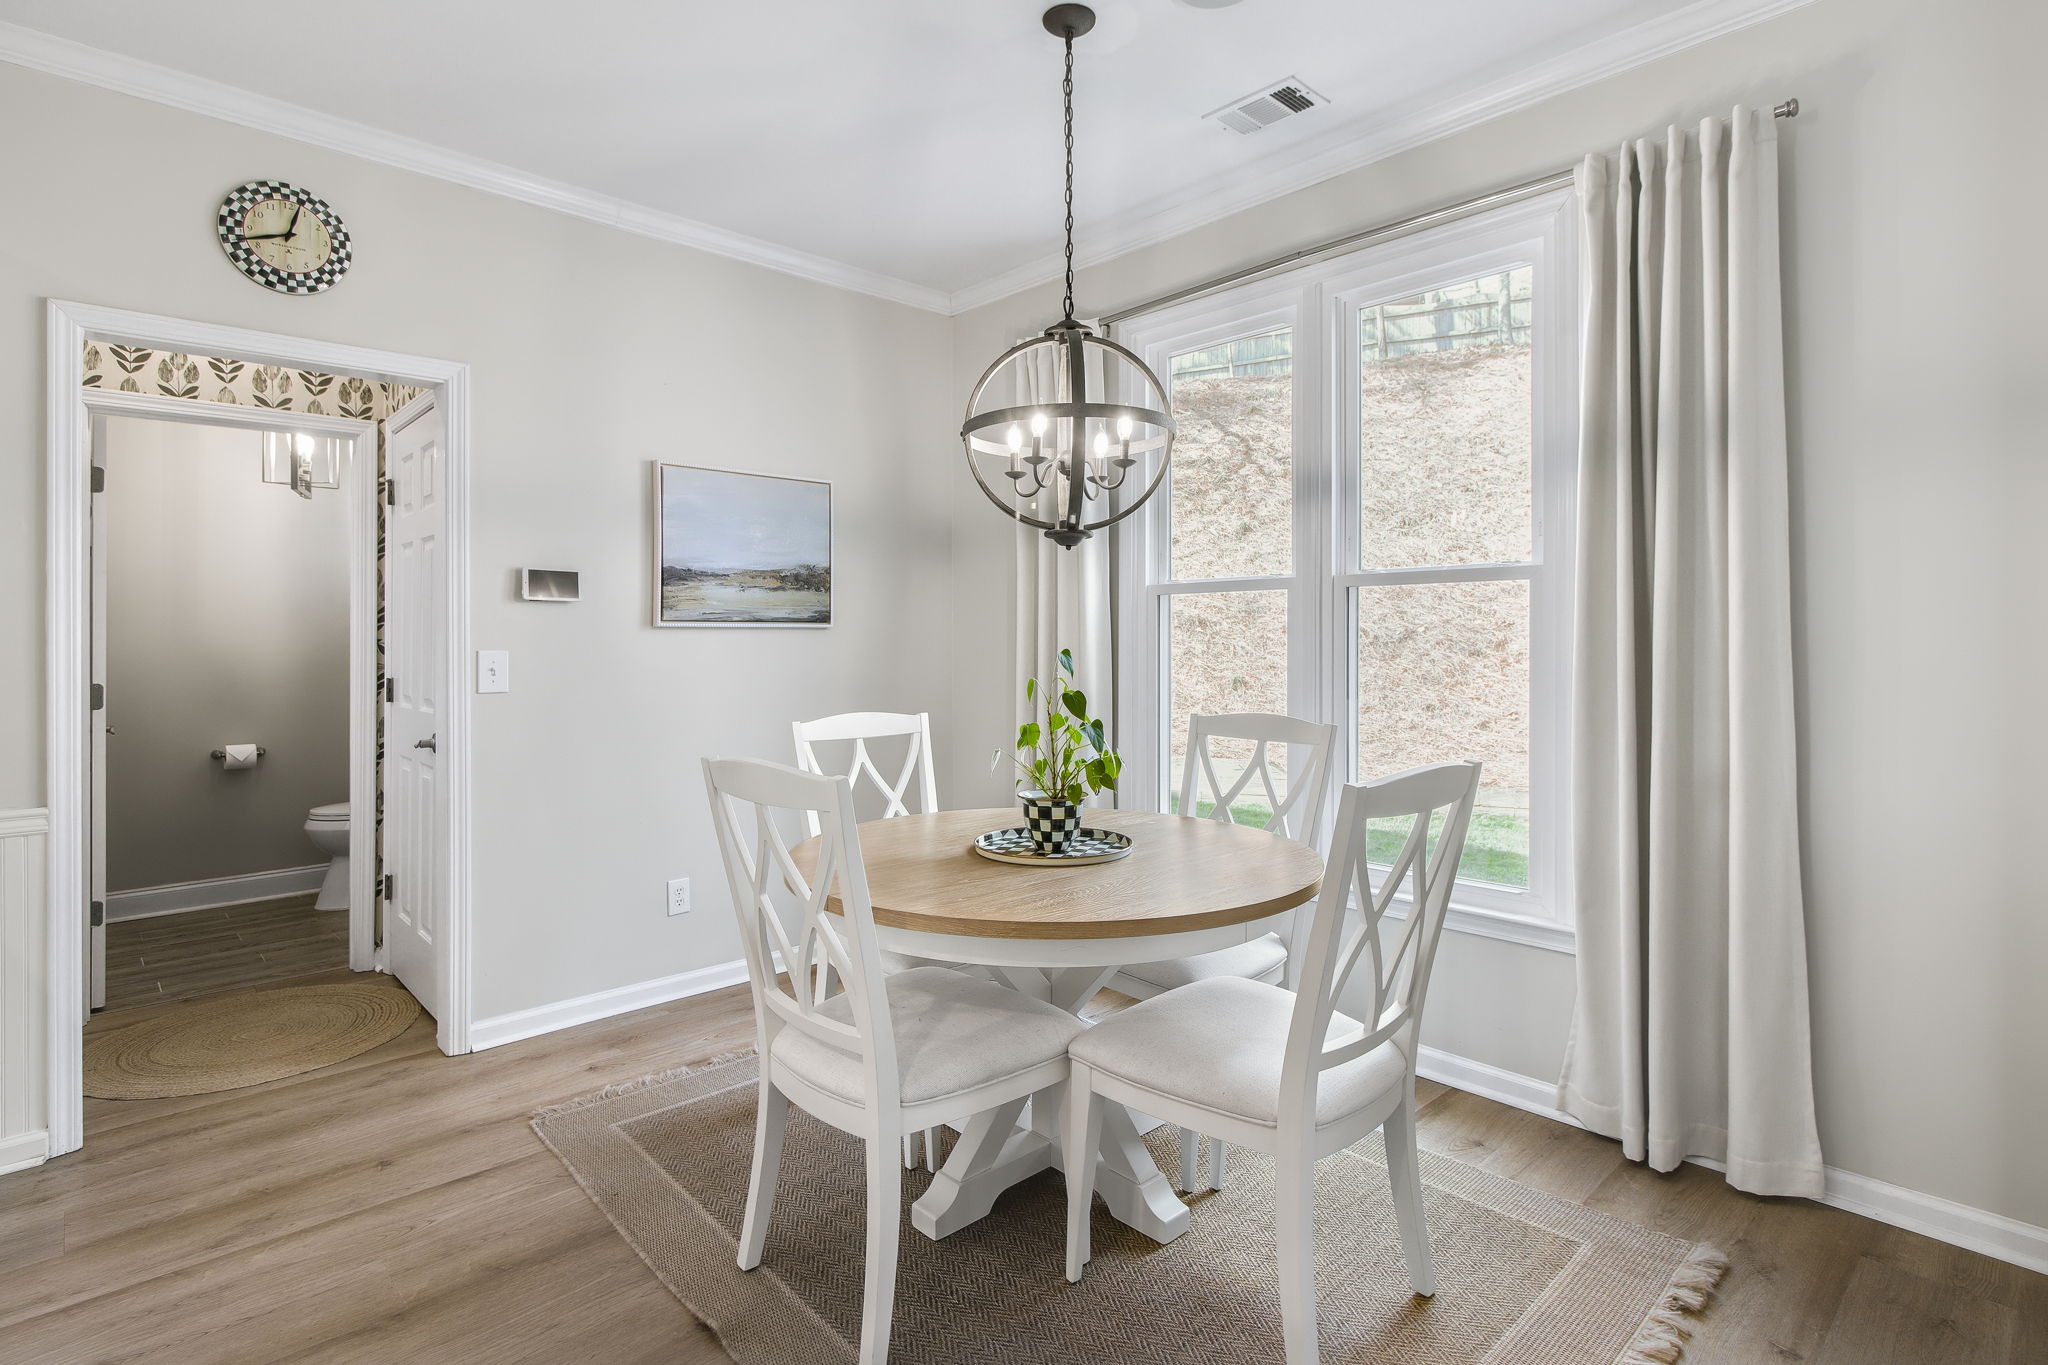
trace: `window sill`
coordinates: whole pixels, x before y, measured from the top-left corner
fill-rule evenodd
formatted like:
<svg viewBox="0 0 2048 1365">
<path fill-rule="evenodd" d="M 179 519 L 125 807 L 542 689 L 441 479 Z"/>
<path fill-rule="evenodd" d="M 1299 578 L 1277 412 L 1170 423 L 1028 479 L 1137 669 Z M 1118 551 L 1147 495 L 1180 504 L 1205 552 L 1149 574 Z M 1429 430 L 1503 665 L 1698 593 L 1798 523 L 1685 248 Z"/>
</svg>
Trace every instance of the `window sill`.
<svg viewBox="0 0 2048 1365">
<path fill-rule="evenodd" d="M 1571 926 L 1498 911 L 1454 903 L 1448 910 L 1445 921 L 1446 930 L 1478 937 L 1490 938 L 1569 955 L 1576 955 L 1576 932 Z M 1409 907 L 1404 897 L 1388 908 L 1387 919 L 1406 919 Z"/>
</svg>

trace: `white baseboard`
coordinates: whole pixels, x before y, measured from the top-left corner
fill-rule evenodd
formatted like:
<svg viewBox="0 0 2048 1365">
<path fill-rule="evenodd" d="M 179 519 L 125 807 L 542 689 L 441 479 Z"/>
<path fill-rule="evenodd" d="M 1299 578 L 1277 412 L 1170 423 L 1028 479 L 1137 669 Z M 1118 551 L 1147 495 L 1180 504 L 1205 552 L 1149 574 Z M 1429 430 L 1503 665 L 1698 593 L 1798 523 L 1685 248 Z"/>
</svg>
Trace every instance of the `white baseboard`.
<svg viewBox="0 0 2048 1365">
<path fill-rule="evenodd" d="M 253 902 L 319 890 L 329 864 L 322 864 L 110 893 L 106 896 L 106 916 L 109 921 L 138 919 Z"/>
<path fill-rule="evenodd" d="M 48 1133 L 43 1130 L 37 1130 L 0 1139 L 0 1176 L 38 1165 L 46 1160 L 48 1148 Z"/>
<path fill-rule="evenodd" d="M 1416 1073 L 1423 1078 L 1576 1127 L 1583 1127 L 1576 1119 L 1556 1107 L 1557 1085 L 1424 1045 L 1419 1048 Z"/>
<path fill-rule="evenodd" d="M 1825 1169 L 1822 1203 L 2041 1273 L 2048 1273 L 2048 1229 L 1830 1166 Z M 1421 1047 L 1417 1065 L 1418 1075 L 1464 1091 L 1576 1127 L 1584 1126 L 1555 1106 L 1557 1085 L 1425 1046 Z M 1720 1162 L 1691 1157 L 1694 1163 L 1721 1170 Z"/>
<path fill-rule="evenodd" d="M 477 1051 L 746 982 L 749 976 L 746 961 L 742 959 L 475 1021 L 470 1030 L 471 1050 Z"/>
</svg>

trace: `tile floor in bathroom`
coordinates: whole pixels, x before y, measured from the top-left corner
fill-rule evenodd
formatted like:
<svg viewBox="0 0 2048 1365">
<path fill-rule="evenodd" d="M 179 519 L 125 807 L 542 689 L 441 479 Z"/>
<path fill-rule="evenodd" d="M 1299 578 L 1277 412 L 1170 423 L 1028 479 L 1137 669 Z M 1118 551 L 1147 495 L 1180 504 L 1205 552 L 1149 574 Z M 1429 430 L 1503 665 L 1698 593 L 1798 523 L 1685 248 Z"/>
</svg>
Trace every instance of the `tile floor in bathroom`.
<svg viewBox="0 0 2048 1365">
<path fill-rule="evenodd" d="M 312 892 L 283 898 L 142 919 L 109 922 L 107 929 L 107 1011 L 125 1009 L 346 968 L 348 960 L 348 915 L 342 911 L 314 911 Z"/>
</svg>

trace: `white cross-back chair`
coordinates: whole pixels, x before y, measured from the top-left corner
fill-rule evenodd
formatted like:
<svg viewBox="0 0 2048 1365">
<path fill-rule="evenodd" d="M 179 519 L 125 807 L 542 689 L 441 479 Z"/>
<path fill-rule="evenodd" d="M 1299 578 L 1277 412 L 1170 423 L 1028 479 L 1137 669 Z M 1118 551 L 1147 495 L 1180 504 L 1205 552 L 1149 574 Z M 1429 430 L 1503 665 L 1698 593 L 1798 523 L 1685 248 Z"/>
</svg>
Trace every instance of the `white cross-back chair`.
<svg viewBox="0 0 2048 1365">
<path fill-rule="evenodd" d="M 910 802 L 914 785 L 918 812 L 927 813 L 938 810 L 927 713 L 856 712 L 825 717 L 817 720 L 792 722 L 797 766 L 808 773 L 832 773 L 821 761 L 817 747 L 821 745 L 851 742 L 851 755 L 842 771 L 857 794 L 870 789 L 884 804 L 879 818 L 891 818 L 912 813 Z M 893 779 L 884 774 L 869 747 L 871 742 L 903 738 L 906 751 Z M 810 832 L 818 832 L 814 820 Z"/>
<path fill-rule="evenodd" d="M 1435 1279 L 1417 1166 L 1414 1086 L 1419 1027 L 1430 973 L 1474 804 L 1481 765 L 1474 762 L 1430 766 L 1342 790 L 1327 872 L 1311 918 L 1297 991 L 1239 978 L 1212 978 L 1151 998 L 1101 1022 L 1071 1044 L 1072 1075 L 1062 1141 L 1066 1151 L 1094 1151 L 1105 1098 L 1275 1157 L 1279 1276 L 1287 1365 L 1318 1362 L 1313 1248 L 1315 1163 L 1384 1126 L 1391 1190 L 1411 1284 L 1417 1294 L 1434 1294 Z M 1093 1167 L 1070 1162 L 1067 1276 L 1077 1282 L 1089 1257 Z M 1383 870 L 1368 863 L 1368 820 L 1409 819 L 1402 846 Z M 1412 898 L 1405 919 L 1387 915 L 1405 880 Z M 1335 1008 L 1348 986 L 1356 1015 Z"/>
<path fill-rule="evenodd" d="M 759 1266 L 774 1202 L 784 1130 L 790 1103 L 864 1141 L 868 1199 L 865 1285 L 858 1365 L 881 1365 L 887 1358 L 902 1207 L 899 1139 L 908 1130 L 959 1121 L 1029 1096 L 1057 1106 L 1067 1073 L 1066 1046 L 1085 1025 L 1062 1009 L 994 984 L 934 965 L 886 975 L 882 969 L 848 781 L 755 760 L 705 759 L 707 793 L 749 969 L 761 1066 L 753 1167 L 736 1260 L 744 1271 Z M 819 830 L 819 852 L 810 877 L 798 868 L 787 831 L 813 823 Z"/>
<path fill-rule="evenodd" d="M 928 713 L 847 712 L 810 721 L 792 722 L 794 749 L 798 767 L 805 772 L 845 776 L 857 795 L 867 790 L 870 809 L 878 797 L 882 808 L 878 818 L 892 818 L 912 813 L 909 803 L 914 786 L 917 809 L 924 814 L 938 810 Z M 902 1158 L 906 1169 L 916 1166 L 920 1150 L 928 1170 L 938 1170 L 937 1129 L 905 1135 L 903 1139 Z M 905 755 L 892 780 L 884 774 L 869 747 L 871 742 L 904 741 Z M 894 972 L 931 964 L 926 960 L 883 952 L 883 968 Z M 820 756 L 820 746 L 835 746 L 833 751 L 847 754 L 845 765 L 827 766 Z M 807 817 L 808 828 L 813 835 L 820 832 L 815 815 Z M 837 750 L 836 746 L 851 743 L 850 751 Z"/>
<path fill-rule="evenodd" d="M 1187 751 L 1178 803 L 1179 813 L 1194 817 L 1205 794 L 1214 803 L 1208 817 L 1223 823 L 1237 823 L 1232 807 L 1244 793 L 1263 798 L 1272 815 L 1265 828 L 1319 848 L 1338 727 L 1270 714 L 1191 715 Z M 1292 986 L 1309 917 L 1305 909 L 1291 914 L 1284 933 L 1268 932 L 1231 947 L 1196 956 L 1127 967 L 1109 982 L 1110 988 L 1141 1000 L 1208 978 L 1235 977 Z M 1254 751 L 1234 782 L 1226 783 L 1219 774 L 1213 740 L 1249 741 Z M 1184 1191 L 1196 1188 L 1199 1138 L 1185 1128 L 1180 1135 L 1179 1185 Z M 1209 1142 L 1209 1188 L 1222 1189 L 1227 1152 L 1222 1142 Z M 1286 779 L 1277 778 L 1272 761 L 1289 756 L 1290 745 L 1299 761 L 1289 765 Z"/>
</svg>

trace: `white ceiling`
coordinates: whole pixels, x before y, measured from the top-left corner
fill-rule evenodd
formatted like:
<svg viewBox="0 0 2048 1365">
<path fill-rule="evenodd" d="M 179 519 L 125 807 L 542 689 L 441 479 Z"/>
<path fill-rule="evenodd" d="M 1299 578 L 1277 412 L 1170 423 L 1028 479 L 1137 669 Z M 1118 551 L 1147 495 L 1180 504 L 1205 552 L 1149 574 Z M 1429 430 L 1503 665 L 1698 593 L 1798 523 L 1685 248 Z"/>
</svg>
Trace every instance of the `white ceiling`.
<svg viewBox="0 0 2048 1365">
<path fill-rule="evenodd" d="M 1046 0 L 600 0 L 571 5 L 523 0 L 353 0 L 341 5 L 211 0 L 204 5 L 0 0 L 0 56 L 303 136 L 596 216 L 624 217 L 642 230 L 944 310 L 983 301 L 1046 278 L 1056 267 L 1060 211 L 1059 45 L 1038 24 Z M 1098 0 L 1099 27 L 1077 47 L 1079 249 L 1085 262 L 1127 250 L 1465 124 L 1783 10 L 1804 0 L 1257 0 L 1215 10 L 1183 0 Z M 1247 138 L 1202 120 L 1208 110 L 1285 77 L 1298 77 L 1333 102 Z"/>
</svg>

